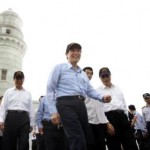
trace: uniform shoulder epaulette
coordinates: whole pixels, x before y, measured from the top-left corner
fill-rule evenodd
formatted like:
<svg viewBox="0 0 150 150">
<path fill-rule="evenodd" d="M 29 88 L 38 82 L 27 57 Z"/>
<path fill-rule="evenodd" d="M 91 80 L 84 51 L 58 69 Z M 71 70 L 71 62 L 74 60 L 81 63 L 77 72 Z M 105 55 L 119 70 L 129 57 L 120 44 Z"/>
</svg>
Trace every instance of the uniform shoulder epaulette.
<svg viewBox="0 0 150 150">
<path fill-rule="evenodd" d="M 147 106 L 143 106 L 142 109 L 146 107 Z"/>
</svg>

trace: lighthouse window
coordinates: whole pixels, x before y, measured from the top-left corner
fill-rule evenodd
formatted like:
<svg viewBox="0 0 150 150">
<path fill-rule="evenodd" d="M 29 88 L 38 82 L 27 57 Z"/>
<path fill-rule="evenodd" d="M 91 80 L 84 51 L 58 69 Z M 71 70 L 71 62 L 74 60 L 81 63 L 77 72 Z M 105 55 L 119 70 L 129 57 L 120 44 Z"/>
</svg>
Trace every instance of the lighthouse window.
<svg viewBox="0 0 150 150">
<path fill-rule="evenodd" d="M 6 29 L 6 33 L 9 34 L 10 34 L 11 29 L 10 31 L 10 29 Z"/>
<path fill-rule="evenodd" d="M 1 80 L 6 80 L 7 74 L 7 70 L 6 69 L 2 69 L 1 76 Z"/>
</svg>

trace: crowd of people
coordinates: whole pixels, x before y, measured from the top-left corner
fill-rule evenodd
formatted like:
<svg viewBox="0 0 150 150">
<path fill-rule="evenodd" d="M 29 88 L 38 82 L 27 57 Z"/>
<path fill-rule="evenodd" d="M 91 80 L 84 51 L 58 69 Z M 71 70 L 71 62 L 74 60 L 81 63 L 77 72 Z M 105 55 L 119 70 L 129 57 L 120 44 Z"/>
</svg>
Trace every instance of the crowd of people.
<svg viewBox="0 0 150 150">
<path fill-rule="evenodd" d="M 15 86 L 13 88 L 9 88 L 0 99 L 2 101 L 0 107 L 0 149 L 5 150 L 29 150 L 29 134 L 32 134 L 32 150 L 107 150 L 150 150 L 150 94 L 148 93 L 143 94 L 143 98 L 146 104 L 142 109 L 142 115 L 136 111 L 136 107 L 132 104 L 127 107 L 123 94 L 120 88 L 111 82 L 111 70 L 107 67 L 100 68 L 99 73 L 99 79 L 102 84 L 96 89 L 94 89 L 90 82 L 93 75 L 93 71 L 92 67 L 86 67 L 82 69 L 78 66 L 82 51 L 81 45 L 77 43 L 71 43 L 67 45 L 65 54 L 67 59 L 66 63 L 56 65 L 50 74 L 48 79 L 46 95 L 40 97 L 38 110 L 34 111 L 33 108 L 31 93 L 24 88 L 23 85 L 25 77 L 23 71 L 16 71 L 13 78 Z"/>
</svg>

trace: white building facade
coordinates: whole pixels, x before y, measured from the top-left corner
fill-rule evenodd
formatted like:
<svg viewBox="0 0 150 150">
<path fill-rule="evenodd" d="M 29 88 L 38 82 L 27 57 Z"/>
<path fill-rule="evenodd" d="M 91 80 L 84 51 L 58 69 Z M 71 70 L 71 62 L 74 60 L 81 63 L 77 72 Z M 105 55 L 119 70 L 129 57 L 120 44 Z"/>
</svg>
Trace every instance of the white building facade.
<svg viewBox="0 0 150 150">
<path fill-rule="evenodd" d="M 23 59 L 26 49 L 26 45 L 24 41 L 23 40 L 23 35 L 21 31 L 22 22 L 20 18 L 16 13 L 11 10 L 8 10 L 1 13 L 0 14 L 0 96 L 2 96 L 4 94 L 5 90 L 9 88 L 14 86 L 13 79 L 13 75 L 15 71 L 23 70 L 22 69 L 22 63 Z"/>
</svg>

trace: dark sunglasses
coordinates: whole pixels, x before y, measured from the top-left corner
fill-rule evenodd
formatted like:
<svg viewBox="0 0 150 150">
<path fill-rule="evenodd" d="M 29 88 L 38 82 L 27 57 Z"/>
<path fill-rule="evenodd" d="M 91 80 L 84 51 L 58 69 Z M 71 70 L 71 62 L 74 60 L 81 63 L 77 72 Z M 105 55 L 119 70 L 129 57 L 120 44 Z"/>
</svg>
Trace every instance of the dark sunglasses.
<svg viewBox="0 0 150 150">
<path fill-rule="evenodd" d="M 149 99 L 150 98 L 150 94 L 149 93 L 145 93 L 144 95 L 143 93 L 143 98 L 145 99 Z"/>
<path fill-rule="evenodd" d="M 110 76 L 110 74 L 103 74 L 99 77 L 104 78 L 109 78 Z"/>
<path fill-rule="evenodd" d="M 145 100 L 148 100 L 150 97 L 144 97 Z"/>
</svg>

